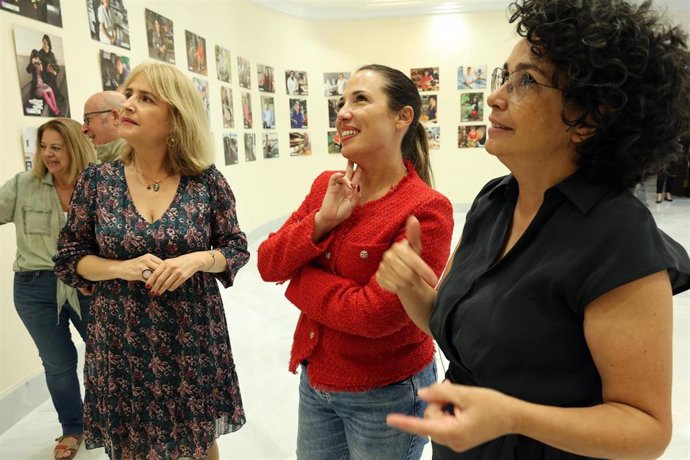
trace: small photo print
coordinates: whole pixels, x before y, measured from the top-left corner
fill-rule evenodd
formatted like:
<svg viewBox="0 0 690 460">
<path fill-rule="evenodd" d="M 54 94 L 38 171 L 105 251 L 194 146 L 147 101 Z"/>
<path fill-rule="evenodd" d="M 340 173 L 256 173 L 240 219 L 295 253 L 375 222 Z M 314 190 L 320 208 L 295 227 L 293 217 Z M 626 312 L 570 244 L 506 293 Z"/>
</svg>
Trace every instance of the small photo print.
<svg viewBox="0 0 690 460">
<path fill-rule="evenodd" d="M 285 73 L 286 89 L 288 95 L 308 95 L 308 84 L 307 73 L 303 71 L 293 70 L 286 70 Z"/>
<path fill-rule="evenodd" d="M 119 55 L 107 51 L 101 50 L 100 53 L 100 60 L 103 90 L 106 91 L 115 91 L 124 92 L 123 84 L 130 71 L 130 59 L 126 56 Z"/>
<path fill-rule="evenodd" d="M 203 80 L 193 76 L 193 82 L 198 91 L 200 95 L 206 110 L 207 121 L 210 125 L 210 105 L 209 84 L 207 80 Z"/>
<path fill-rule="evenodd" d="M 295 129 L 308 128 L 307 103 L 306 99 L 297 99 L 289 98 L 290 110 L 290 118 L 291 128 Z"/>
<path fill-rule="evenodd" d="M 175 65 L 174 33 L 173 26 L 173 21 L 163 16 L 148 9 L 145 9 L 145 17 L 149 55 L 150 58 L 155 59 Z"/>
<path fill-rule="evenodd" d="M 458 148 L 477 148 L 484 147 L 486 136 L 486 125 L 468 125 L 464 126 L 459 126 L 458 131 Z"/>
<path fill-rule="evenodd" d="M 461 90 L 470 89 L 485 89 L 487 86 L 487 64 L 481 65 L 469 66 L 458 66 L 458 82 L 457 89 Z"/>
<path fill-rule="evenodd" d="M 186 29 L 185 34 L 187 54 L 188 64 L 188 70 L 205 76 L 207 75 L 206 50 L 206 39 L 187 30 Z"/>
<path fill-rule="evenodd" d="M 242 92 L 241 98 L 242 102 L 243 126 L 247 129 L 252 129 L 253 125 L 252 109 L 251 104 L 251 97 L 250 93 L 246 92 Z"/>
<path fill-rule="evenodd" d="M 429 147 L 430 150 L 436 150 L 440 149 L 440 127 L 436 126 L 425 126 L 425 128 L 427 135 Z"/>
<path fill-rule="evenodd" d="M 215 44 L 215 53 L 217 76 L 218 80 L 223 81 L 221 82 L 231 83 L 231 55 L 230 51 Z"/>
<path fill-rule="evenodd" d="M 105 44 L 112 45 L 127 49 L 130 49 L 130 44 L 128 16 L 125 0 L 86 0 L 91 38 Z"/>
<path fill-rule="evenodd" d="M 239 83 L 240 87 L 247 89 L 251 89 L 251 71 L 250 62 L 248 59 L 238 56 L 238 67 Z"/>
<path fill-rule="evenodd" d="M 262 118 L 262 127 L 265 129 L 275 129 L 275 107 L 274 98 L 271 96 L 261 96 Z"/>
<path fill-rule="evenodd" d="M 341 154 L 341 148 L 340 139 L 337 131 L 328 131 L 327 136 L 328 154 Z"/>
<path fill-rule="evenodd" d="M 325 96 L 329 97 L 336 96 L 342 96 L 344 93 L 344 89 L 346 84 L 350 78 L 351 74 L 350 72 L 331 72 L 329 73 L 324 73 L 324 92 Z"/>
<path fill-rule="evenodd" d="M 460 98 L 460 116 L 461 122 L 472 122 L 483 121 L 484 115 L 484 92 L 472 92 L 470 93 L 461 93 Z"/>
<path fill-rule="evenodd" d="M 328 98 L 327 100 L 328 106 L 329 128 L 336 128 L 336 121 L 338 112 L 340 108 L 340 98 Z"/>
<path fill-rule="evenodd" d="M 312 152 L 310 140 L 308 132 L 289 132 L 290 146 L 290 156 L 309 156 Z"/>
<path fill-rule="evenodd" d="M 426 67 L 424 68 L 411 68 L 410 77 L 420 91 L 439 91 L 439 67 Z"/>
<path fill-rule="evenodd" d="M 273 67 L 268 66 L 260 64 L 257 65 L 258 83 L 259 91 L 273 93 L 275 92 L 274 81 L 274 71 Z"/>
<path fill-rule="evenodd" d="M 420 121 L 424 124 L 430 123 L 436 125 L 437 121 L 438 95 L 429 95 L 427 96 L 422 96 L 422 114 L 420 117 Z"/>
<path fill-rule="evenodd" d="M 221 104 L 222 110 L 223 128 L 234 128 L 234 114 L 233 103 L 232 88 L 222 85 L 221 88 Z"/>
<path fill-rule="evenodd" d="M 60 0 L 0 0 L 0 10 L 7 11 L 35 20 L 55 26 L 62 27 L 61 9 Z"/>
<path fill-rule="evenodd" d="M 237 133 L 228 133 L 223 134 L 224 157 L 226 166 L 238 164 L 238 160 L 239 156 L 238 151 L 238 146 Z"/>
<path fill-rule="evenodd" d="M 255 146 L 256 146 L 255 133 L 244 133 L 244 138 L 245 160 L 247 162 L 251 162 L 256 160 Z"/>
<path fill-rule="evenodd" d="M 279 158 L 279 148 L 278 133 L 264 133 L 262 136 L 262 147 L 263 155 L 264 159 Z"/>
</svg>

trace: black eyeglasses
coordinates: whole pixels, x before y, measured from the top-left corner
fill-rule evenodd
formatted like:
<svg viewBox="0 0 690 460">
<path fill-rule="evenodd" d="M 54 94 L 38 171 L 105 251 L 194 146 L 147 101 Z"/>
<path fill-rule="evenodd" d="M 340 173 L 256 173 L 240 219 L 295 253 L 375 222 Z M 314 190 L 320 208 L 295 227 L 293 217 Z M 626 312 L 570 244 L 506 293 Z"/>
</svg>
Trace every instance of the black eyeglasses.
<svg viewBox="0 0 690 460">
<path fill-rule="evenodd" d="M 108 109 L 106 110 L 94 111 L 86 113 L 84 113 L 83 118 L 83 123 L 86 127 L 87 126 L 89 125 L 93 115 L 108 113 L 112 111 L 112 109 Z"/>
<path fill-rule="evenodd" d="M 507 83 L 507 89 L 508 93 L 512 98 L 514 102 L 518 102 L 527 92 L 532 86 L 537 85 L 561 91 L 558 87 L 538 82 L 525 70 L 517 70 L 510 73 L 499 67 L 494 69 L 492 74 L 491 91 L 494 92 Z"/>
</svg>

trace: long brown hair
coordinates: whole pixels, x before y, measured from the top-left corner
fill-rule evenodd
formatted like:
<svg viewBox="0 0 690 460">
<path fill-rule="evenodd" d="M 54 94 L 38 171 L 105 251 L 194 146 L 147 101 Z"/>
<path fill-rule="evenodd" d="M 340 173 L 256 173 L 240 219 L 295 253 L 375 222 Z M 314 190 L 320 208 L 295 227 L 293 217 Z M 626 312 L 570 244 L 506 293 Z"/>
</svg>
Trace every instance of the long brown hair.
<svg viewBox="0 0 690 460">
<path fill-rule="evenodd" d="M 39 127 L 37 131 L 36 151 L 32 168 L 32 174 L 39 178 L 43 178 L 48 170 L 43 160 L 43 153 L 40 147 L 42 141 L 43 133 L 48 130 L 52 130 L 58 133 L 62 138 L 66 148 L 70 156 L 70 162 L 68 180 L 69 184 L 74 184 L 77 177 L 89 164 L 97 162 L 96 155 L 93 145 L 90 139 L 82 133 L 82 125 L 76 121 L 68 118 L 61 117 L 52 119 Z"/>
</svg>

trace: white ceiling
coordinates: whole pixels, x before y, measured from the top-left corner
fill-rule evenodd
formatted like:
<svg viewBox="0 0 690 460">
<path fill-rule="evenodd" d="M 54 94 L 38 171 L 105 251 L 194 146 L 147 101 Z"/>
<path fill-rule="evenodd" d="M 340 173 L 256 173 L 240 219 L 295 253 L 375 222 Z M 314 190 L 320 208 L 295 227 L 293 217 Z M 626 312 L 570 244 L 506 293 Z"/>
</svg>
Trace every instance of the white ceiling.
<svg viewBox="0 0 690 460">
<path fill-rule="evenodd" d="M 477 0 L 331 0 L 250 0 L 255 4 L 287 14 L 307 19 L 336 20 L 362 19 L 418 15 L 458 13 L 477 11 L 500 10 L 505 10 L 509 4 L 510 0 L 499 1 Z M 690 0 L 657 0 L 653 3 L 663 9 L 674 10 L 690 11 Z M 632 0 L 638 2 L 642 0 Z"/>
</svg>

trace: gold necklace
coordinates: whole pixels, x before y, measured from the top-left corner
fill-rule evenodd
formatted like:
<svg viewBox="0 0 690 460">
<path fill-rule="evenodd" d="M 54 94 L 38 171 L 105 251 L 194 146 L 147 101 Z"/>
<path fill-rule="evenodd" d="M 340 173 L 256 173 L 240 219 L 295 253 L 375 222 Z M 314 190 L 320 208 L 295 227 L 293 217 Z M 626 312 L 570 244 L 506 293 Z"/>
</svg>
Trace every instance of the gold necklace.
<svg viewBox="0 0 690 460">
<path fill-rule="evenodd" d="M 152 190 L 157 193 L 160 189 L 160 184 L 170 177 L 170 174 L 166 175 L 163 179 L 157 181 L 150 178 L 144 175 L 136 166 L 136 164 L 133 164 L 135 171 L 145 179 L 152 182 L 149 185 L 145 184 L 140 181 L 138 174 L 136 177 L 139 184 L 143 186 L 148 190 Z"/>
</svg>

